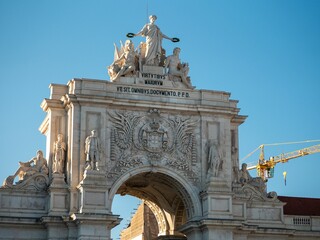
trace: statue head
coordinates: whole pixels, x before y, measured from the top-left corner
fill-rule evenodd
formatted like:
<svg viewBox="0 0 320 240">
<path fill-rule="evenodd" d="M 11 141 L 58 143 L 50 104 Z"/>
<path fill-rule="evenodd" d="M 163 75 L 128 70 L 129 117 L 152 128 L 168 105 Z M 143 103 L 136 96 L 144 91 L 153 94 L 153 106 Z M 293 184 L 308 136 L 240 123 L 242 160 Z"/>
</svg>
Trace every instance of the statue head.
<svg viewBox="0 0 320 240">
<path fill-rule="evenodd" d="M 243 170 L 247 170 L 247 165 L 248 164 L 244 163 L 243 162 L 241 170 L 242 169 Z"/>
<path fill-rule="evenodd" d="M 150 15 L 149 18 L 150 22 L 152 22 L 152 23 L 157 20 L 157 16 L 155 15 Z"/>
<path fill-rule="evenodd" d="M 43 152 L 40 150 L 38 150 L 36 154 L 36 159 L 39 160 L 43 158 Z"/>
<path fill-rule="evenodd" d="M 58 140 L 62 141 L 63 139 L 63 134 L 58 134 L 57 137 Z"/>
<path fill-rule="evenodd" d="M 173 54 L 179 54 L 181 50 L 179 47 L 175 47 L 173 50 Z"/>
<path fill-rule="evenodd" d="M 91 136 L 96 136 L 97 134 L 96 130 L 92 130 L 91 132 Z"/>
<path fill-rule="evenodd" d="M 38 150 L 37 153 L 37 155 L 43 156 L 43 152 L 40 150 Z"/>
<path fill-rule="evenodd" d="M 132 41 L 128 39 L 128 40 L 125 41 L 125 49 L 130 50 L 134 49 L 133 42 Z"/>
</svg>

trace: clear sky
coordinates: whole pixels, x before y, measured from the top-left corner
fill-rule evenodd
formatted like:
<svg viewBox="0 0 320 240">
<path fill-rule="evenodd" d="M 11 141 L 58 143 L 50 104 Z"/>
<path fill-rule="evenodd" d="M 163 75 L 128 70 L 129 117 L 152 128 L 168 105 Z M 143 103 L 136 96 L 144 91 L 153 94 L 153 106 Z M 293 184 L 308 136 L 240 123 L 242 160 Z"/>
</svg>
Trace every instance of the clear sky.
<svg viewBox="0 0 320 240">
<path fill-rule="evenodd" d="M 54 0 L 0 0 L 0 84 L 1 136 L 0 140 L 1 156 L 0 181 L 17 171 L 19 161 L 26 161 L 33 157 L 38 149 L 45 150 L 45 137 L 41 135 L 38 129 L 46 114 L 39 107 L 43 99 L 49 97 L 49 83 L 66 84 L 71 78 L 88 78 L 106 80 L 110 79 L 105 68 L 113 62 L 114 43 L 125 42 L 127 32 L 138 32 L 147 21 L 147 16 L 151 14 L 158 15 L 157 24 L 166 35 L 180 38 L 180 43 L 174 43 L 164 40 L 164 47 L 170 54 L 175 46 L 181 47 L 181 60 L 189 63 L 191 80 L 197 89 L 206 89 L 230 92 L 232 99 L 239 100 L 240 115 L 248 115 L 246 122 L 239 128 L 240 160 L 261 144 L 313 140 L 320 139 L 320 2 L 316 0 L 233 0 L 205 0 L 199 1 L 173 0 L 93 0 Z M 275 191 L 281 196 L 320 197 L 319 177 L 320 153 L 300 158 L 276 166 L 275 177 L 268 182 L 268 191 Z M 138 202 L 122 198 L 113 204 L 113 213 L 122 215 L 124 224 Z M 298 149 L 319 143 L 274 146 L 266 147 L 266 157 Z M 285 186 L 282 174 L 283 170 L 287 172 L 287 185 Z M 145 38 L 137 37 L 133 39 L 135 46 Z M 253 156 L 245 162 L 256 161 L 257 156 Z M 118 231 L 113 231 L 113 238 L 117 238 Z"/>
</svg>

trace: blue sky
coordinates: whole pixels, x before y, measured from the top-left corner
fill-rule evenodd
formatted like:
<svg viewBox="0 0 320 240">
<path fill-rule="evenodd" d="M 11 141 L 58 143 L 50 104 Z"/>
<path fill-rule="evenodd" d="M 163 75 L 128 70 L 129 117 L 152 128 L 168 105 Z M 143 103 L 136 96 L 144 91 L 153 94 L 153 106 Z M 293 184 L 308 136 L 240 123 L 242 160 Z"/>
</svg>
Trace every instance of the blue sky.
<svg viewBox="0 0 320 240">
<path fill-rule="evenodd" d="M 319 116 L 320 93 L 320 1 L 314 0 L 242 0 L 209 0 L 203 1 L 141 0 L 102 0 L 87 1 L 81 0 L 28 0 L 0 0 L 0 82 L 1 136 L 0 140 L 1 158 L 0 178 L 3 179 L 16 171 L 19 161 L 26 161 L 33 157 L 38 149 L 45 149 L 45 137 L 37 131 L 46 114 L 39 107 L 42 100 L 49 97 L 49 83 L 65 84 L 72 78 L 88 78 L 106 80 L 110 79 L 105 68 L 113 62 L 113 43 L 126 40 L 126 33 L 139 31 L 146 22 L 148 15 L 154 14 L 158 16 L 157 24 L 166 35 L 180 38 L 180 42 L 175 44 L 164 40 L 164 47 L 170 54 L 175 46 L 181 47 L 181 60 L 189 63 L 192 83 L 199 89 L 206 89 L 230 92 L 232 99 L 239 100 L 240 114 L 249 116 L 246 122 L 239 128 L 240 160 L 261 144 L 310 140 L 320 139 Z M 285 164 L 277 164 L 275 171 L 275 177 L 268 182 L 268 190 L 287 196 L 315 197 L 320 198 L 319 175 L 320 153 L 292 160 Z M 266 157 L 314 145 L 319 143 L 314 143 L 266 147 Z M 129 206 L 123 199 L 114 203 L 113 212 L 126 219 L 132 210 L 121 211 L 124 205 Z M 284 186 L 282 171 L 287 171 L 287 185 Z M 137 37 L 133 39 L 135 46 L 145 38 Z M 255 161 L 257 157 L 253 156 L 247 162 Z"/>
</svg>

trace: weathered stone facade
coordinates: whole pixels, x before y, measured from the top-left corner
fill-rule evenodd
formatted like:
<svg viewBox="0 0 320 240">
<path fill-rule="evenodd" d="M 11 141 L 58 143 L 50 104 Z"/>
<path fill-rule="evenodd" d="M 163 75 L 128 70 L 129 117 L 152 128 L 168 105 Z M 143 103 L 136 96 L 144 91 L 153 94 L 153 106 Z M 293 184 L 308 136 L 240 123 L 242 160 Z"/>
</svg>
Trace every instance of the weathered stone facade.
<svg viewBox="0 0 320 240">
<path fill-rule="evenodd" d="M 145 35 L 150 44 L 141 44 L 139 54 L 134 50 L 132 41 L 128 40 L 108 70 L 111 81 L 88 79 L 72 79 L 66 85 L 50 84 L 50 97 L 43 100 L 41 106 L 47 115 L 40 127 L 40 132 L 46 136 L 46 157 L 39 150 L 37 156 L 28 162 L 22 163 L 15 174 L 6 178 L 0 191 L 0 239 L 110 239 L 110 230 L 122 220 L 111 210 L 115 194 L 134 196 L 144 200 L 155 216 L 158 225 L 159 239 L 179 239 L 197 240 L 226 239 L 242 240 L 249 239 L 320 239 L 319 217 L 314 217 L 314 226 L 311 231 L 294 227 L 283 214 L 284 203 L 280 202 L 275 192 L 267 193 L 265 183 L 258 178 L 250 178 L 246 168 L 239 169 L 239 159 L 238 127 L 245 121 L 246 116 L 239 115 L 238 101 L 230 99 L 230 93 L 221 91 L 199 90 L 192 86 L 191 80 L 188 76 L 189 67 L 187 63 L 181 63 L 179 58 L 180 48 L 175 48 L 173 55 L 166 57 L 159 45 L 163 37 L 154 23 L 156 16 L 150 16 L 150 22 L 143 29 L 153 29 L 157 37 L 145 33 L 131 34 L 127 36 Z M 165 37 L 176 43 L 180 39 Z M 13 183 L 18 175 L 20 182 Z"/>
<path fill-rule="evenodd" d="M 159 234 L 162 238 L 184 234 L 189 239 L 253 239 L 264 238 L 283 239 L 290 236 L 294 239 L 319 238 L 319 231 L 298 231 L 287 225 L 287 221 L 283 214 L 283 203 L 252 185 L 238 182 L 239 167 L 238 158 L 238 126 L 247 118 L 238 114 L 237 101 L 231 99 L 228 92 L 189 89 L 182 86 L 174 88 L 169 80 L 162 80 L 162 85 L 149 85 L 151 79 L 140 77 L 121 77 L 119 82 L 113 82 L 85 79 L 73 79 L 66 85 L 52 84 L 50 98 L 44 100 L 41 105 L 47 116 L 39 129 L 47 138 L 46 158 L 48 162 L 49 173 L 46 177 L 41 173 L 33 175 L 20 183 L 11 185 L 5 184 L 0 190 L 1 239 L 30 239 L 26 232 L 34 239 L 110 239 L 110 230 L 120 222 L 119 216 L 111 212 L 111 208 L 115 194 L 129 194 L 145 200 L 156 217 L 158 224 Z M 97 131 L 101 149 L 97 170 L 86 169 L 85 141 L 93 129 Z M 66 145 L 66 158 L 63 173 L 53 173 L 54 147 L 58 134 L 63 134 Z"/>
</svg>

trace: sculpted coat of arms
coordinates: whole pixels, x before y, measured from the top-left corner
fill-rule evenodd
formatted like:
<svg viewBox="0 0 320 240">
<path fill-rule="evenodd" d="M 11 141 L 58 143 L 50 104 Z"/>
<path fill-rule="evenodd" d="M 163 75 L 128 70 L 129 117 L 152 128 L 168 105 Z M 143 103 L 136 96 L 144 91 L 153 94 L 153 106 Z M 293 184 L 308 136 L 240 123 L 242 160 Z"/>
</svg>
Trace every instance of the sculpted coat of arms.
<svg viewBox="0 0 320 240">
<path fill-rule="evenodd" d="M 111 135 L 111 159 L 112 165 L 108 176 L 111 177 L 126 172 L 128 169 L 147 164 L 157 166 L 168 166 L 182 172 L 188 177 L 194 180 L 198 178 L 197 173 L 196 154 L 195 137 L 194 130 L 197 122 L 190 119 L 184 119 L 178 116 L 168 117 L 161 116 L 159 109 L 151 109 L 148 114 L 141 115 L 131 112 L 115 112 L 109 116 L 113 124 Z"/>
</svg>

